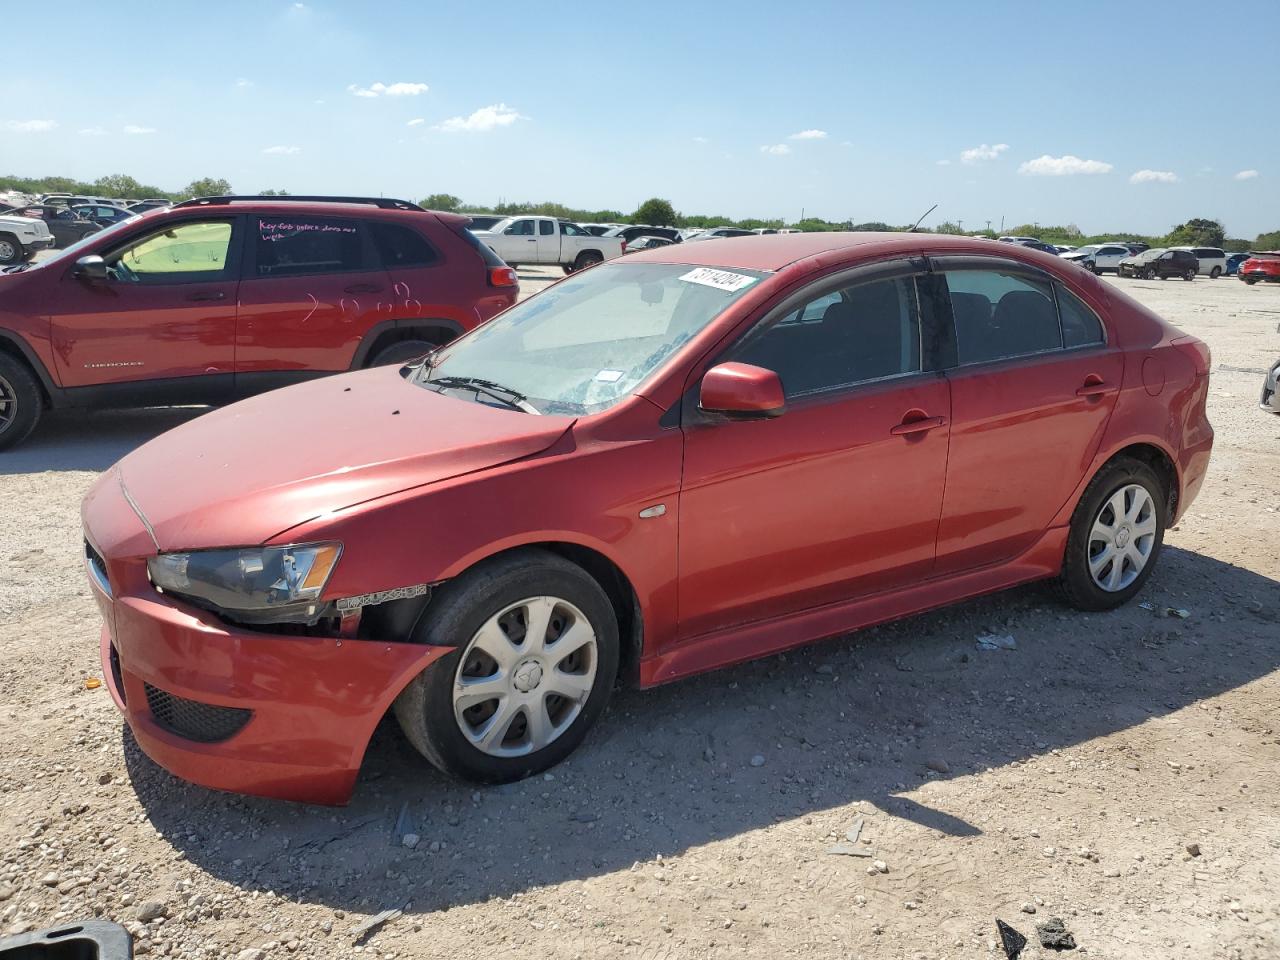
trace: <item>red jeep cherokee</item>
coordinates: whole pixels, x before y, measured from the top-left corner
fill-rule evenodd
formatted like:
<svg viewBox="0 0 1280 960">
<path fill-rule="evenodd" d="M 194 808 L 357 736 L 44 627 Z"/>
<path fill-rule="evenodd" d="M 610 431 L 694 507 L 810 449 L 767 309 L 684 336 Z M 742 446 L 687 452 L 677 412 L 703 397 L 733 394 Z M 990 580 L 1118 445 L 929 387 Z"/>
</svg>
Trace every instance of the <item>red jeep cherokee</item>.
<svg viewBox="0 0 1280 960">
<path fill-rule="evenodd" d="M 1202 484 L 1214 435 L 1205 415 L 1210 352 L 1119 290 L 1053 255 L 985 240 L 915 234 L 811 234 L 715 240 L 645 251 L 575 273 L 417 363 L 356 373 L 281 390 L 207 414 L 140 447 L 102 477 L 83 502 L 87 567 L 105 622 L 100 644 L 109 688 L 145 752 L 178 775 L 211 787 L 336 803 L 351 791 L 371 732 L 390 710 L 425 757 L 452 774 L 494 782 L 524 776 L 563 759 L 600 715 L 619 675 L 649 686 L 1039 578 L 1058 578 L 1069 601 L 1085 610 L 1108 610 L 1134 597 L 1157 565 L 1164 531 L 1190 504 Z"/>
<path fill-rule="evenodd" d="M 391 199 L 215 197 L 190 201 L 121 222 L 76 243 L 43 262 L 17 266 L 0 273 L 0 450 L 28 436 L 45 408 L 217 403 L 322 374 L 400 362 L 418 356 L 482 323 L 515 302 L 518 290 L 515 272 L 466 230 L 468 219 Z"/>
</svg>

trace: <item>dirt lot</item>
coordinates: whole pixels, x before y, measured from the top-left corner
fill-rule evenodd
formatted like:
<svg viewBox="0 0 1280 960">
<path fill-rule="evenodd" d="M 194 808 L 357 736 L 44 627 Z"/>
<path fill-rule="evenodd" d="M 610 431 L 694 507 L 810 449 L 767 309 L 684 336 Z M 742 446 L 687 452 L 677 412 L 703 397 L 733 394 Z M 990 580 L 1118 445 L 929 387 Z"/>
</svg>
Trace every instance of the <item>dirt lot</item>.
<svg viewBox="0 0 1280 960">
<path fill-rule="evenodd" d="M 85 690 L 85 678 L 99 676 L 97 615 L 80 566 L 79 500 L 95 476 L 126 451 L 197 411 L 158 411 L 59 418 L 0 461 L 0 722 L 8 732 L 0 752 L 0 931 L 19 932 L 98 914 L 130 924 L 142 953 L 186 958 L 377 957 L 699 957 L 992 957 L 998 916 L 1032 940 L 1023 957 L 1048 956 L 1035 942 L 1035 923 L 1060 916 L 1086 955 L 1113 958 L 1273 958 L 1280 954 L 1280 419 L 1256 409 L 1263 367 L 1280 353 L 1280 289 L 1201 279 L 1193 283 L 1124 281 L 1124 286 L 1214 349 L 1210 413 L 1218 435 L 1210 479 L 1169 543 L 1141 605 L 1090 617 L 1063 608 L 1044 587 L 1026 588 L 647 693 L 624 692 L 582 750 L 547 777 L 482 791 L 442 780 L 388 724 L 375 737 L 354 802 L 346 809 L 311 808 L 212 793 L 177 781 L 140 755 L 103 689 Z M 873 859 L 827 853 L 859 820 Z M 359 943 L 353 929 L 389 906 L 405 912 Z M 1016 650 L 977 651 L 974 636 L 989 630 L 1016 638 Z M 400 841 L 405 830 L 422 838 L 412 850 Z"/>
</svg>

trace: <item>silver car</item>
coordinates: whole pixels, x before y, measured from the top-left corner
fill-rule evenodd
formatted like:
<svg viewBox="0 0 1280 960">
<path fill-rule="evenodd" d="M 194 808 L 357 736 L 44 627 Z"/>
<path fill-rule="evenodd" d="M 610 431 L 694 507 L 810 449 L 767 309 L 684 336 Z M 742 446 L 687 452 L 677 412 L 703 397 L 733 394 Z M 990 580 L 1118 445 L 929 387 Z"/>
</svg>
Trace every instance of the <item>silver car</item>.
<svg viewBox="0 0 1280 960">
<path fill-rule="evenodd" d="M 1260 405 L 1263 410 L 1280 415 L 1280 360 L 1276 360 L 1265 377 L 1260 401 Z"/>
</svg>

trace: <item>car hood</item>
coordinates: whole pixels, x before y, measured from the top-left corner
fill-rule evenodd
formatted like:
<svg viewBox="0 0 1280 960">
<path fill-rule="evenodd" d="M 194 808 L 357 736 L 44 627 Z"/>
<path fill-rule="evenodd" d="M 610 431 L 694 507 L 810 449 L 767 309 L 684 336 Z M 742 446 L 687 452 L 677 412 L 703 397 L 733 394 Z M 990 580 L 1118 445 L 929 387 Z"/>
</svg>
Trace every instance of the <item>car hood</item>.
<svg viewBox="0 0 1280 960">
<path fill-rule="evenodd" d="M 161 551 L 252 545 L 328 513 L 391 494 L 503 464 L 546 450 L 572 426 L 575 418 L 532 415 L 443 395 L 410 383 L 392 366 L 319 380 L 265 394 L 206 414 L 158 437 L 119 461 L 121 485 Z"/>
</svg>

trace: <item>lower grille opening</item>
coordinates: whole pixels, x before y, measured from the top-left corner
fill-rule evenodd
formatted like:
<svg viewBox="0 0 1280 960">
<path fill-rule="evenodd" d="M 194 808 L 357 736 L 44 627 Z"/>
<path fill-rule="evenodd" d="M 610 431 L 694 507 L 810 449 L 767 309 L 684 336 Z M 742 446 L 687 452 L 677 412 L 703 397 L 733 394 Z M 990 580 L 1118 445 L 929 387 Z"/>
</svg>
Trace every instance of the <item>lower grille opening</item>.
<svg viewBox="0 0 1280 960">
<path fill-rule="evenodd" d="M 223 707 L 179 697 L 148 684 L 144 684 L 149 709 L 157 725 L 169 732 L 196 742 L 211 743 L 226 740 L 241 730 L 248 722 L 253 712 L 243 708 Z"/>
</svg>

